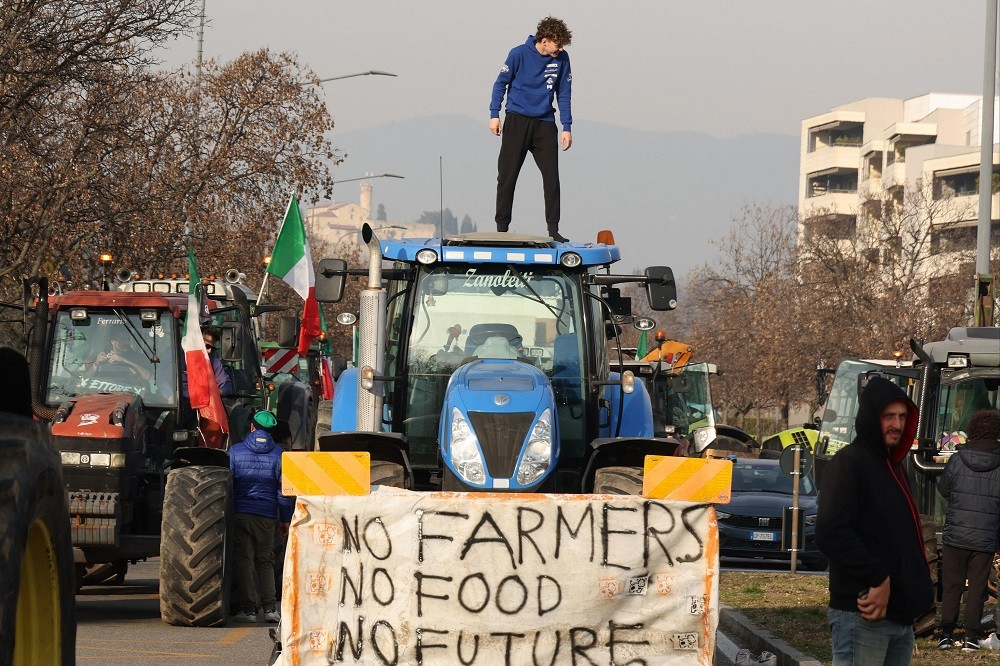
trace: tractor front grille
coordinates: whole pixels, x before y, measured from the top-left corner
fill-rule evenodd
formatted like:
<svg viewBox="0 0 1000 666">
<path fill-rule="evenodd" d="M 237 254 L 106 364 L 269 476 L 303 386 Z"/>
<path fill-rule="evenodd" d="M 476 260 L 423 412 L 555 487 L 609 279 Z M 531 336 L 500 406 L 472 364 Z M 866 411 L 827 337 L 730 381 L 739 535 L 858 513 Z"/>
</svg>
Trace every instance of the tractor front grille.
<svg viewBox="0 0 1000 666">
<path fill-rule="evenodd" d="M 469 418 L 482 448 L 489 474 L 494 478 L 510 478 L 514 476 L 516 463 L 522 447 L 535 416 L 533 412 L 498 413 L 494 412 L 469 412 Z"/>
</svg>

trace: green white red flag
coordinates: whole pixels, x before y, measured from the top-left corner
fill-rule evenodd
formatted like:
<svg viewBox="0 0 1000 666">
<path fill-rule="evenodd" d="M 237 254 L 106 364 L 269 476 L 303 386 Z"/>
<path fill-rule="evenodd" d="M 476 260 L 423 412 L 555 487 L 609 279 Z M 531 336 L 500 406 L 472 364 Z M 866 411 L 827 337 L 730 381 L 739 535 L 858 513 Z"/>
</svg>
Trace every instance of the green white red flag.
<svg viewBox="0 0 1000 666">
<path fill-rule="evenodd" d="M 311 343 L 321 332 L 319 306 L 315 296 L 315 275 L 303 221 L 296 198 L 293 193 L 290 199 L 280 231 L 266 271 L 291 286 L 304 299 L 303 317 L 297 351 L 299 355 L 306 355 Z"/>
<path fill-rule="evenodd" d="M 184 333 L 181 343 L 185 354 L 188 394 L 192 408 L 198 411 L 201 419 L 209 421 L 208 428 L 202 430 L 229 432 L 229 424 L 210 359 L 202 337 L 200 321 L 201 308 L 200 295 L 202 288 L 196 266 L 193 246 L 188 255 L 189 291 Z"/>
</svg>

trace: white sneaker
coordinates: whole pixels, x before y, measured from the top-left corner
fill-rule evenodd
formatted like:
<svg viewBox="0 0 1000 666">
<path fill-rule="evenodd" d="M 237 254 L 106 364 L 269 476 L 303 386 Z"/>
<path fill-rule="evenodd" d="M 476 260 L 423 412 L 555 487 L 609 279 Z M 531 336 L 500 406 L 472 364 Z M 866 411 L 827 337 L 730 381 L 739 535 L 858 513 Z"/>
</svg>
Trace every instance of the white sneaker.
<svg viewBox="0 0 1000 666">
<path fill-rule="evenodd" d="M 750 651 L 746 647 L 738 650 L 735 661 L 735 666 L 752 666 L 752 659 Z"/>
<path fill-rule="evenodd" d="M 979 645 L 981 649 L 985 649 L 1000 650 L 1000 636 L 995 632 L 986 638 L 979 641 Z"/>
<path fill-rule="evenodd" d="M 763 651 L 760 655 L 756 663 L 762 666 L 777 666 L 777 657 L 775 654 L 768 651 Z"/>
<path fill-rule="evenodd" d="M 258 623 L 257 614 L 243 611 L 237 613 L 232 617 L 232 621 L 238 623 Z"/>
<path fill-rule="evenodd" d="M 280 614 L 279 610 L 275 607 L 267 607 L 264 612 L 264 621 L 270 623 L 278 623 L 280 620 Z"/>
</svg>

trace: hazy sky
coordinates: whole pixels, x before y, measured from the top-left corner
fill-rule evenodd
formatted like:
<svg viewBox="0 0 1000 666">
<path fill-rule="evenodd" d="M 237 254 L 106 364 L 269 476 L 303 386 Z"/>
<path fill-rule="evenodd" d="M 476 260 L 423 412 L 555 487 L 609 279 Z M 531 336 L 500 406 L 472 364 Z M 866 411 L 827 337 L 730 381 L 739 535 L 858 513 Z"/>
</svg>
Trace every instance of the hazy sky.
<svg viewBox="0 0 1000 666">
<path fill-rule="evenodd" d="M 868 96 L 907 98 L 929 92 L 981 93 L 986 0 L 842 0 L 822 3 L 808 0 L 618 0 L 506 1 L 446 0 L 353 0 L 206 0 L 205 58 L 231 59 L 243 51 L 262 47 L 295 52 L 323 78 L 373 69 L 397 73 L 397 78 L 365 76 L 323 85 L 338 131 L 349 131 L 420 116 L 459 112 L 487 123 L 491 85 L 509 49 L 529 36 L 540 18 L 549 13 L 565 20 L 575 36 L 569 51 L 573 68 L 574 142 L 587 141 L 587 120 L 655 131 L 701 131 L 720 137 L 761 131 L 798 135 L 800 120 L 839 104 Z M 197 51 L 195 38 L 175 41 L 160 57 L 171 67 L 194 61 Z"/>
</svg>

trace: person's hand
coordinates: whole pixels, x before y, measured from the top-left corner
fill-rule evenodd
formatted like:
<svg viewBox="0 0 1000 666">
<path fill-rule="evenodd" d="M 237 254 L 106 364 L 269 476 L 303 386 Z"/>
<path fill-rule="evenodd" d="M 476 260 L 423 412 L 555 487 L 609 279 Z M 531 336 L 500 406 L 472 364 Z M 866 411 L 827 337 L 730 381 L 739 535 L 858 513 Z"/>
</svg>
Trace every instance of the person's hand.
<svg viewBox="0 0 1000 666">
<path fill-rule="evenodd" d="M 863 619 L 874 621 L 885 619 L 890 593 L 890 580 L 887 576 L 884 581 L 876 587 L 871 587 L 863 597 L 859 597 L 857 605 Z"/>
<path fill-rule="evenodd" d="M 568 150 L 572 145 L 572 139 L 571 132 L 563 131 L 561 135 L 561 146 L 563 151 Z"/>
<path fill-rule="evenodd" d="M 489 128 L 492 134 L 496 136 L 500 136 L 502 131 L 501 123 L 499 118 L 490 118 Z"/>
</svg>

